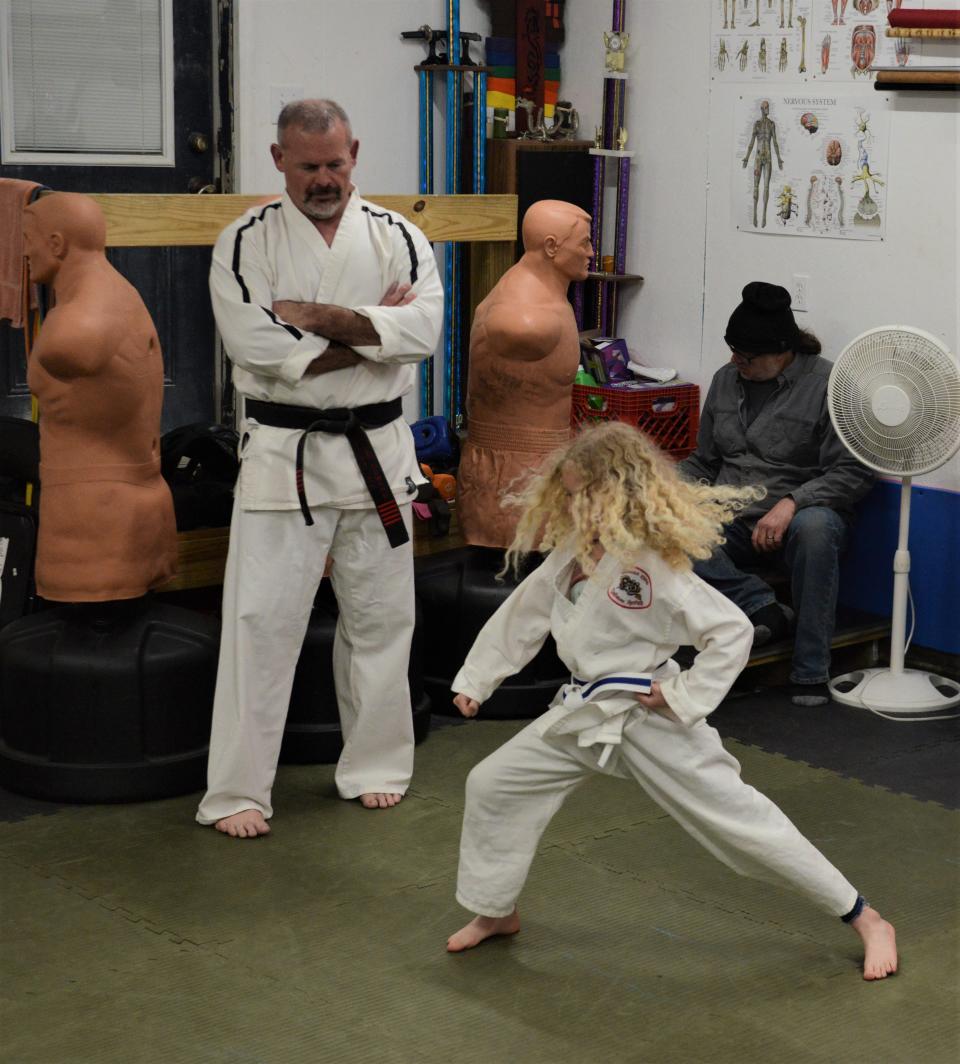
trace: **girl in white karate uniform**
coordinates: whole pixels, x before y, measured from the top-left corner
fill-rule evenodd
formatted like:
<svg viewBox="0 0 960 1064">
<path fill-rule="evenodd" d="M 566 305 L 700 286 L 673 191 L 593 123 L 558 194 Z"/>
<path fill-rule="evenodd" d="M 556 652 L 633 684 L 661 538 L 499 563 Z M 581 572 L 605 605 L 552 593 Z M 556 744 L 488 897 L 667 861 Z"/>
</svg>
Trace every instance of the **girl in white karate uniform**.
<svg viewBox="0 0 960 1064">
<path fill-rule="evenodd" d="M 547 712 L 473 769 L 467 781 L 457 892 L 458 901 L 477 916 L 447 941 L 450 952 L 465 950 L 492 936 L 519 931 L 517 901 L 543 831 L 568 794 L 596 771 L 633 779 L 707 849 L 735 871 L 792 888 L 855 928 L 865 945 L 864 978 L 881 979 L 897 970 L 894 930 L 771 801 L 741 781 L 738 764 L 704 719 L 719 705 L 749 657 L 753 629 L 743 612 L 691 572 L 692 559 L 705 558 L 723 538 L 723 525 L 763 490 L 687 484 L 643 434 L 617 421 L 587 430 L 548 459 L 522 499 L 523 512 L 507 560 L 508 567 L 536 545 L 548 555 L 486 623 L 453 683 L 454 703 L 470 718 L 501 682 L 532 659 L 550 632 L 571 675 Z M 693 645 L 699 653 L 684 673 L 670 657 L 680 645 Z"/>
</svg>

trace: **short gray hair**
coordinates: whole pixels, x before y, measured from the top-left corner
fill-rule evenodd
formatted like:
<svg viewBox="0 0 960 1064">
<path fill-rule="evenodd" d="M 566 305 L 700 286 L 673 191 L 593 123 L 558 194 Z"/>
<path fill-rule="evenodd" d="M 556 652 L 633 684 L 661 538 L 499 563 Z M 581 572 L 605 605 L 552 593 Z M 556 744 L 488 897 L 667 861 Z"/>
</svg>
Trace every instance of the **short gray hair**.
<svg viewBox="0 0 960 1064">
<path fill-rule="evenodd" d="M 278 118 L 277 129 L 277 142 L 282 145 L 284 131 L 292 126 L 309 133 L 327 133 L 335 124 L 340 123 L 345 127 L 349 141 L 353 140 L 350 120 L 343 108 L 333 100 L 325 99 L 306 99 L 288 102 L 283 108 Z"/>
</svg>

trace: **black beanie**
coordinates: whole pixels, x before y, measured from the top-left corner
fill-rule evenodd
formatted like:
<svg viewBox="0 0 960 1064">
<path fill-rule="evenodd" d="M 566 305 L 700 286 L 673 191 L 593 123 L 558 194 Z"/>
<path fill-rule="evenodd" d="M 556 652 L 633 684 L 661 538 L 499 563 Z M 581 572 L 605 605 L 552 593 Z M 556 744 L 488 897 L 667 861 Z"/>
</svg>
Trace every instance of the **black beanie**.
<svg viewBox="0 0 960 1064">
<path fill-rule="evenodd" d="M 735 350 L 759 354 L 789 351 L 799 338 L 800 332 L 791 309 L 791 298 L 789 292 L 781 286 L 759 281 L 752 281 L 742 289 L 742 301 L 730 316 L 724 338 L 727 344 Z"/>
</svg>

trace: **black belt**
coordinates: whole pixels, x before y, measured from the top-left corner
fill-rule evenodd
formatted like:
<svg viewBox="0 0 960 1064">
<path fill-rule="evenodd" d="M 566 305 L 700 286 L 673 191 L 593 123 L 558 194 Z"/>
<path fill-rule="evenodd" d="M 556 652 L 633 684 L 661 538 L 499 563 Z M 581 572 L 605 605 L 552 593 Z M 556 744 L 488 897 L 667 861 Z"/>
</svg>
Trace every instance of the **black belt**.
<svg viewBox="0 0 960 1064">
<path fill-rule="evenodd" d="M 267 426 L 301 430 L 296 453 L 296 484 L 300 507 L 307 525 L 314 525 L 307 501 L 304 486 L 303 455 L 307 436 L 314 431 L 346 436 L 382 523 L 392 548 L 410 541 L 400 511 L 372 445 L 364 430 L 385 426 L 402 416 L 402 399 L 398 399 L 351 408 L 316 409 L 247 399 L 245 409 L 246 415 Z"/>
</svg>

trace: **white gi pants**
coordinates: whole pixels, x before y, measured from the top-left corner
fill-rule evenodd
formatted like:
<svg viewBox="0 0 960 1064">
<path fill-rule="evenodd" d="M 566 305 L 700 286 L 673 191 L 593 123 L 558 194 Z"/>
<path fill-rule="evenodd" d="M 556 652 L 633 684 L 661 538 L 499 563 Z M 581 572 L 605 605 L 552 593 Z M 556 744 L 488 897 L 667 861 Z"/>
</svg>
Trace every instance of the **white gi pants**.
<svg viewBox="0 0 960 1064">
<path fill-rule="evenodd" d="M 331 578 L 340 609 L 332 658 L 344 747 L 334 775 L 339 794 L 347 800 L 368 792 L 405 793 L 412 774 L 414 738 L 407 674 L 415 614 L 410 504 L 400 507 L 411 541 L 391 549 L 375 509 L 310 508 L 315 524 L 307 527 L 300 510 L 244 511 L 235 502 L 224 582 L 223 622 L 208 766 L 208 789 L 196 815 L 206 825 L 245 809 L 257 809 L 268 819 L 272 814 L 271 795 L 296 666 L 328 553 L 334 560 Z"/>
<path fill-rule="evenodd" d="M 858 898 L 857 891 L 767 798 L 741 780 L 739 763 L 724 749 L 717 732 L 704 721 L 689 728 L 638 707 L 624 726 L 621 745 L 603 773 L 636 780 L 652 799 L 705 848 L 739 874 L 766 880 L 795 890 L 829 913 L 839 916 L 849 913 Z M 597 768 L 598 746 L 578 747 L 576 734 L 540 737 L 535 721 L 480 763 L 468 775 L 456 897 L 460 904 L 475 913 L 492 917 L 508 916 L 514 909 L 543 831 L 564 801 Z"/>
</svg>

